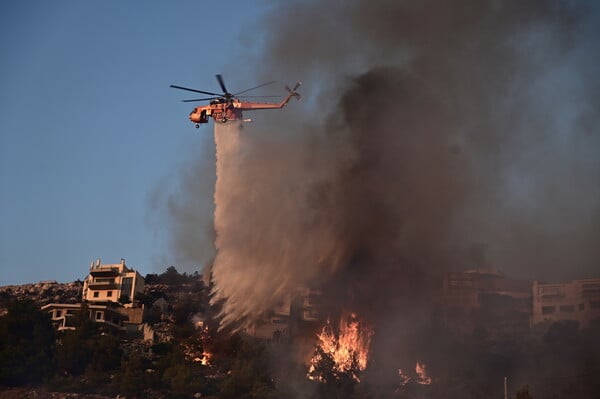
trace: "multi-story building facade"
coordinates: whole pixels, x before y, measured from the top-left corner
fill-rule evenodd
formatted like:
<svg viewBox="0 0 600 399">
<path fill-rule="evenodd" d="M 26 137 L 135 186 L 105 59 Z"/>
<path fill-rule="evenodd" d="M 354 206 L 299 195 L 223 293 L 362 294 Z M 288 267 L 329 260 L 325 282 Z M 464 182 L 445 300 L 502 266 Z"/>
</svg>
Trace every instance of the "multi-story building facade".
<svg viewBox="0 0 600 399">
<path fill-rule="evenodd" d="M 531 291 L 531 281 L 508 278 L 496 270 L 480 268 L 458 272 L 445 272 L 441 296 L 439 302 L 437 320 L 449 327 L 468 333 L 477 329 L 484 329 L 492 335 L 522 333 L 528 331 L 530 323 L 532 296 Z"/>
<path fill-rule="evenodd" d="M 143 306 L 138 303 L 137 298 L 144 290 L 144 280 L 138 272 L 127 267 L 124 258 L 117 264 L 103 264 L 98 260 L 90 265 L 90 271 L 83 284 L 82 302 L 77 304 L 51 303 L 43 306 L 42 310 L 47 311 L 51 316 L 53 323 L 58 330 L 76 329 L 77 319 L 81 312 L 87 312 L 86 317 L 103 326 L 124 333 L 141 332 L 145 339 L 151 339 L 153 333 L 143 322 Z"/>
<path fill-rule="evenodd" d="M 323 303 L 321 291 L 309 288 L 300 288 L 295 291 L 293 305 L 295 314 L 297 319 L 303 322 L 311 322 L 320 321 L 322 317 L 322 307 Z"/>
<path fill-rule="evenodd" d="M 600 318 L 600 278 L 586 279 L 556 284 L 547 284 L 536 281 L 533 282 L 533 304 L 532 325 L 537 325 L 541 323 L 549 323 L 567 320 L 577 321 L 581 328 L 587 327 L 592 319 Z"/>
<path fill-rule="evenodd" d="M 128 318 L 116 309 L 105 305 L 83 305 L 82 303 L 72 304 L 63 304 L 51 303 L 42 307 L 41 309 L 48 312 L 51 316 L 52 323 L 59 331 L 66 330 L 74 330 L 76 327 L 76 321 L 81 311 L 87 311 L 89 318 L 95 322 L 116 330 L 124 330 L 124 323 Z"/>
<path fill-rule="evenodd" d="M 322 293 L 317 290 L 304 287 L 299 287 L 287 295 L 256 323 L 250 327 L 245 329 L 245 332 L 257 338 L 269 339 L 294 335 L 299 331 L 306 327 L 314 328 L 314 323 L 321 321 L 322 301 Z"/>
<path fill-rule="evenodd" d="M 127 267 L 124 259 L 118 264 L 102 264 L 99 259 L 90 265 L 90 272 L 84 282 L 83 291 L 83 302 L 120 302 L 126 307 L 130 308 L 134 306 L 137 295 L 144 292 L 144 278 L 136 271 Z"/>
</svg>

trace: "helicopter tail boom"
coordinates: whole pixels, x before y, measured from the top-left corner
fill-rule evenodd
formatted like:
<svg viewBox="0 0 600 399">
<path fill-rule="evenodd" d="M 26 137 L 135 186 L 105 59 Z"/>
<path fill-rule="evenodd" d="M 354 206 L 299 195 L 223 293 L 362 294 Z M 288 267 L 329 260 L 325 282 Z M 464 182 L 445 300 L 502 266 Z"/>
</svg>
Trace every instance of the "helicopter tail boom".
<svg viewBox="0 0 600 399">
<path fill-rule="evenodd" d="M 283 108 L 290 100 L 293 96 L 299 100 L 301 98 L 300 94 L 296 92 L 298 88 L 302 83 L 298 81 L 293 88 L 289 88 L 289 86 L 286 86 L 286 89 L 289 93 L 283 101 L 279 103 L 262 103 L 244 102 L 240 102 L 234 103 L 234 107 L 243 110 L 253 110 L 272 109 L 276 109 Z"/>
</svg>

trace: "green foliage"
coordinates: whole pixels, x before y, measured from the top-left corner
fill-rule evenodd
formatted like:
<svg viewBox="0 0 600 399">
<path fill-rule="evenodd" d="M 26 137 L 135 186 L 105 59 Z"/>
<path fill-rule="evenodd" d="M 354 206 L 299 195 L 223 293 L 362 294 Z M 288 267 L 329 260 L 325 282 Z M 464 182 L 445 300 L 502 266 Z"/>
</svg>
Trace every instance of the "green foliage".
<svg viewBox="0 0 600 399">
<path fill-rule="evenodd" d="M 240 341 L 236 339 L 237 355 L 230 371 L 220 386 L 220 397 L 226 399 L 263 399 L 275 397 L 277 394 L 267 359 L 265 346 L 260 343 L 249 340 L 244 340 Z"/>
<path fill-rule="evenodd" d="M 180 325 L 188 321 L 193 314 L 200 312 L 204 309 L 203 308 L 199 301 L 187 296 L 174 303 L 172 312 L 175 319 L 175 323 Z"/>
<path fill-rule="evenodd" d="M 517 337 L 503 337 L 478 328 L 472 335 L 455 335 L 441 328 L 420 333 L 421 340 L 410 336 L 402 338 L 407 342 L 418 343 L 406 351 L 425 363 L 434 383 L 430 388 L 414 383 L 412 388 L 399 391 L 396 370 L 390 369 L 389 363 L 377 371 L 377 362 L 370 365 L 369 375 L 360 373 L 357 362 L 345 372 L 336 371 L 332 357 L 320 348 L 315 349 L 319 360 L 310 375 L 320 381 L 306 379 L 307 370 L 292 359 L 292 347 L 281 343 L 266 343 L 235 334 L 218 333 L 209 341 L 208 348 L 213 356 L 210 368 L 188 360 L 185 353 L 202 351 L 206 342 L 190 321 L 190 317 L 206 304 L 189 296 L 174 305 L 173 342 L 154 344 L 148 358 L 132 349 L 124 356 L 119 337 L 103 332 L 101 326 L 89 319 L 86 306 L 72 318 L 77 330 L 54 333 L 49 316 L 31 302 L 8 303 L 8 314 L 0 318 L 0 384 L 14 386 L 46 383 L 46 388 L 68 392 L 82 392 L 143 397 L 151 390 L 165 398 L 192 398 L 195 393 L 226 399 L 269 399 L 293 397 L 310 392 L 312 399 L 394 397 L 398 399 L 413 397 L 486 397 L 500 389 L 503 377 L 527 376 L 527 380 L 516 384 L 527 383 L 535 388 L 535 397 L 600 397 L 600 320 L 581 330 L 572 322 L 555 323 L 541 333 Z M 522 386 L 511 396 L 517 399 L 532 399 L 529 386 Z M 390 373 L 395 385 L 379 384 L 368 377 L 380 376 Z"/>
<path fill-rule="evenodd" d="M 89 319 L 89 315 L 87 309 L 84 304 L 81 311 L 74 315 L 75 330 L 68 330 L 59 334 L 59 343 L 57 346 L 55 355 L 57 367 L 59 372 L 64 375 L 80 376 L 85 372 L 91 373 L 95 372 L 102 373 L 117 369 L 120 364 L 122 354 L 118 337 L 112 335 L 101 331 L 98 324 Z"/>
<path fill-rule="evenodd" d="M 188 321 L 181 324 L 173 324 L 171 331 L 174 338 L 178 340 L 183 340 L 187 339 L 191 337 L 195 334 L 197 330 L 191 322 L 192 321 Z"/>
<path fill-rule="evenodd" d="M 203 390 L 203 379 L 196 369 L 193 364 L 176 364 L 166 369 L 162 377 L 163 382 L 168 390 L 173 393 L 180 396 L 192 395 Z"/>
<path fill-rule="evenodd" d="M 91 360 L 88 366 L 89 369 L 99 372 L 106 372 L 115 370 L 120 366 L 122 355 L 122 351 L 120 347 L 120 341 L 116 336 L 108 334 L 103 334 L 87 343 L 92 344 L 91 353 Z"/>
<path fill-rule="evenodd" d="M 56 355 L 57 368 L 60 373 L 64 375 L 73 375 L 77 376 L 82 374 L 92 359 L 92 351 L 90 345 L 88 345 L 88 338 L 78 330 L 62 331 L 59 345 L 57 346 Z"/>
<path fill-rule="evenodd" d="M 150 347 L 152 353 L 157 356 L 163 357 L 172 352 L 173 348 L 173 344 L 169 342 L 161 342 L 153 345 Z"/>
<path fill-rule="evenodd" d="M 123 359 L 121 365 L 121 371 L 119 375 L 119 393 L 127 397 L 131 396 L 136 397 L 140 396 L 144 390 L 146 385 L 146 380 L 144 363 L 142 357 L 133 351 L 128 357 Z"/>
<path fill-rule="evenodd" d="M 0 384 L 8 386 L 20 386 L 34 384 L 38 384 L 51 375 L 53 368 L 53 355 L 55 339 L 54 329 L 48 314 L 40 310 L 33 301 L 15 301 L 7 304 L 8 313 L 0 319 Z"/>
<path fill-rule="evenodd" d="M 145 277 L 145 284 L 163 284 L 167 285 L 174 286 L 182 284 L 189 284 L 201 280 L 201 278 L 197 271 L 193 274 L 189 274 L 185 273 L 180 274 L 174 266 L 169 266 L 166 271 L 158 275 L 156 274 L 147 274 Z"/>
</svg>

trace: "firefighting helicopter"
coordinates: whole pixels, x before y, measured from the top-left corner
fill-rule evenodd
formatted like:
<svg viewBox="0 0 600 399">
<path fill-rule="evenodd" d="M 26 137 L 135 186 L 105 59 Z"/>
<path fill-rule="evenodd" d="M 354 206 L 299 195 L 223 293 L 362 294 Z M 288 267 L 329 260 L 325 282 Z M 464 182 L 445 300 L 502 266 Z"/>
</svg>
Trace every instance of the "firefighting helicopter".
<svg viewBox="0 0 600 399">
<path fill-rule="evenodd" d="M 190 121 L 194 123 L 197 129 L 201 124 L 208 123 L 210 116 L 217 122 L 224 123 L 230 120 L 251 121 L 250 119 L 243 119 L 242 112 L 251 110 L 274 109 L 283 108 L 293 96 L 300 100 L 300 94 L 295 92 L 302 83 L 298 81 L 293 88 L 285 87 L 289 94 L 279 103 L 267 103 L 253 102 L 240 100 L 240 98 L 257 97 L 274 97 L 272 96 L 239 96 L 242 94 L 261 87 L 269 85 L 276 82 L 269 82 L 235 93 L 230 93 L 226 88 L 222 76 L 217 73 L 216 78 L 223 92 L 222 94 L 173 85 L 169 86 L 173 88 L 212 96 L 204 98 L 185 100 L 181 102 L 210 101 L 209 105 L 195 107 L 189 115 Z"/>
</svg>

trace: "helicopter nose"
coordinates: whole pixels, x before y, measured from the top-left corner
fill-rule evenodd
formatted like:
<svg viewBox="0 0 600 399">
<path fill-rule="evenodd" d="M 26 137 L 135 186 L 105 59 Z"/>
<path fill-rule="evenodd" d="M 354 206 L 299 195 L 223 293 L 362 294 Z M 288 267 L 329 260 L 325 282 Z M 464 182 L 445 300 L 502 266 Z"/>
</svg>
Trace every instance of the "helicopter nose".
<svg viewBox="0 0 600 399">
<path fill-rule="evenodd" d="M 199 113 L 195 110 L 193 110 L 189 115 L 189 117 L 190 121 L 195 123 L 199 123 L 200 119 L 200 117 Z"/>
</svg>

